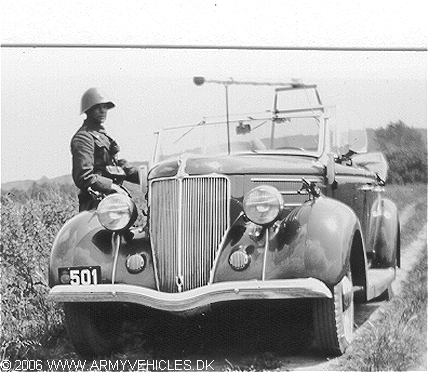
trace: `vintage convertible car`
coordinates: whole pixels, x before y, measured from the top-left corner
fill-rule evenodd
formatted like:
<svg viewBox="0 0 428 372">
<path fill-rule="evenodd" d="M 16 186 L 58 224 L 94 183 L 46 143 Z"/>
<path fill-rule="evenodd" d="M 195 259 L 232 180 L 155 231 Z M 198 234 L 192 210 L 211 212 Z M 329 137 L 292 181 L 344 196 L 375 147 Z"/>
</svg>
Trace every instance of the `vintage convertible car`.
<svg viewBox="0 0 428 372">
<path fill-rule="evenodd" d="M 307 300 L 312 309 L 312 334 L 317 348 L 327 354 L 342 354 L 351 341 L 354 328 L 354 300 L 367 301 L 380 296 L 389 297 L 400 257 L 400 234 L 397 207 L 382 195 L 388 168 L 385 159 L 381 153 L 366 154 L 365 130 L 347 130 L 322 103 L 315 85 L 291 83 L 274 90 L 274 109 L 261 115 L 217 122 L 202 122 L 195 125 L 167 128 L 159 132 L 153 160 L 148 168 L 142 169 L 142 191 L 147 194 L 148 212 L 147 223 L 141 226 L 135 224 L 137 214 L 135 204 L 129 196 L 114 194 L 102 198 L 96 210 L 81 212 L 66 223 L 57 236 L 52 249 L 50 264 L 50 299 L 64 304 L 65 315 L 70 337 L 77 351 L 82 354 L 107 354 L 114 349 L 119 327 L 119 317 L 111 310 L 121 304 L 134 304 L 155 313 L 167 312 L 179 316 L 193 316 L 230 302 Z M 286 97 L 303 94 L 310 104 L 288 107 Z"/>
</svg>

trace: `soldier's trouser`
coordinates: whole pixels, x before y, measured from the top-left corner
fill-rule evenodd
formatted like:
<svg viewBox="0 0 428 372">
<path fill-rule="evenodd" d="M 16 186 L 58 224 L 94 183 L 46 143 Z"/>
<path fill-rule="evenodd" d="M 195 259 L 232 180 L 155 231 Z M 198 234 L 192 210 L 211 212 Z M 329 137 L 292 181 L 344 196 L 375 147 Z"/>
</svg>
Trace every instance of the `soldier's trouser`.
<svg viewBox="0 0 428 372">
<path fill-rule="evenodd" d="M 79 212 L 87 210 L 95 209 L 96 207 L 96 202 L 92 196 L 87 192 L 82 190 L 78 196 L 79 202 Z"/>
</svg>

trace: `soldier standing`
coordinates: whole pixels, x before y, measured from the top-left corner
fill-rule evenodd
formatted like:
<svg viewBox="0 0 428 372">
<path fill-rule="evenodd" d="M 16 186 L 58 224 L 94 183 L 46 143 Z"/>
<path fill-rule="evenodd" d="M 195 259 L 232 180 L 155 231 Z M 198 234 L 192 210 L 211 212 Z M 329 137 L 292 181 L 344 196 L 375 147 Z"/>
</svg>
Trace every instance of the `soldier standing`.
<svg viewBox="0 0 428 372">
<path fill-rule="evenodd" d="M 106 132 L 103 124 L 106 120 L 107 116 L 107 111 L 116 106 L 113 102 L 103 97 L 96 88 L 90 88 L 83 95 L 81 99 L 81 114 L 86 113 L 86 118 L 82 125 L 72 138 L 71 142 L 72 164 L 72 176 L 76 186 L 80 189 L 79 198 L 79 211 L 88 210 L 95 208 L 97 204 L 88 189 L 105 194 L 109 194 L 117 192 L 124 192 L 120 186 L 113 182 L 118 175 L 119 171 L 124 175 L 119 177 L 130 182 L 139 183 L 138 169 L 132 166 L 124 159 L 118 159 L 119 145 Z M 111 172 L 112 168 L 115 172 Z"/>
</svg>

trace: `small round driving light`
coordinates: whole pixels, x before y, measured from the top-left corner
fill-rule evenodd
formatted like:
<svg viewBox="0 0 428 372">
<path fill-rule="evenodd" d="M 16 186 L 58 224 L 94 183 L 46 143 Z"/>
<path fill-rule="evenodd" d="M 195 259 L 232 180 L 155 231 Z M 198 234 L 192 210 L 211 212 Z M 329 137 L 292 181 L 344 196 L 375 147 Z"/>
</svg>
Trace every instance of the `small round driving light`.
<svg viewBox="0 0 428 372">
<path fill-rule="evenodd" d="M 135 221 L 137 217 L 137 210 L 135 204 L 128 196 L 121 194 L 111 194 L 104 198 L 99 204 L 97 210 L 97 214 L 100 224 L 110 231 L 120 231 L 129 228 Z"/>
<path fill-rule="evenodd" d="M 131 273 L 135 274 L 140 272 L 144 269 L 146 262 L 145 258 L 143 254 L 132 254 L 134 255 L 129 255 L 126 260 L 126 264 L 127 270 Z"/>
<path fill-rule="evenodd" d="M 255 188 L 248 192 L 243 201 L 243 208 L 246 215 L 252 222 L 261 225 L 265 225 L 271 223 L 278 217 L 283 205 L 282 197 L 279 191 L 274 187 L 266 185 L 262 185 Z"/>
<path fill-rule="evenodd" d="M 250 262 L 250 257 L 246 252 L 241 250 L 238 250 L 234 252 L 229 256 L 229 263 L 232 268 L 237 271 L 241 271 L 245 269 L 249 266 Z"/>
</svg>

